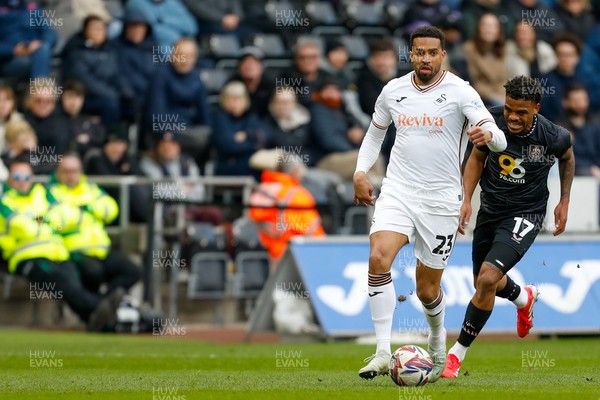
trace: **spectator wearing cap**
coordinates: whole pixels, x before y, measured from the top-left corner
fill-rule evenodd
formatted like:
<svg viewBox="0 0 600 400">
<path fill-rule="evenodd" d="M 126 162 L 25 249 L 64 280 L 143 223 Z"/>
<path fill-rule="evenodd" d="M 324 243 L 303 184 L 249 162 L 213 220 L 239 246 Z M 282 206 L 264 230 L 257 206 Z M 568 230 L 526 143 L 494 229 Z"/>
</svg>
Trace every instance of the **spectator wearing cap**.
<svg viewBox="0 0 600 400">
<path fill-rule="evenodd" d="M 104 128 L 98 117 L 82 114 L 82 108 L 85 101 L 85 90 L 82 83 L 78 81 L 68 81 L 64 84 L 61 99 L 61 112 L 65 117 L 69 123 L 70 129 L 73 135 L 69 144 L 70 150 L 75 150 L 82 159 L 88 151 L 93 148 L 100 148 L 104 140 L 105 133 Z"/>
<path fill-rule="evenodd" d="M 555 123 L 562 113 L 562 100 L 565 96 L 567 86 L 580 82 L 581 77 L 576 73 L 576 69 L 579 63 L 583 44 L 577 36 L 569 33 L 563 33 L 556 36 L 552 42 L 552 46 L 557 58 L 557 64 L 555 68 L 547 73 L 541 76 L 540 81 L 550 90 L 542 97 L 540 113 Z"/>
<path fill-rule="evenodd" d="M 344 110 L 341 87 L 334 78 L 329 78 L 322 81 L 313 96 L 313 103 L 310 108 L 312 117 L 311 122 L 311 128 L 317 154 L 316 167 L 322 169 L 336 173 L 344 180 L 351 180 L 354 173 L 353 169 L 358 156 L 358 150 L 365 134 L 365 130 Z M 377 163 L 372 170 L 374 175 L 383 175 L 380 167 Z"/>
<path fill-rule="evenodd" d="M 256 114 L 250 110 L 250 100 L 245 85 L 236 80 L 225 85 L 220 94 L 219 105 L 214 117 L 211 141 L 216 152 L 215 175 L 226 175 L 241 176 L 252 175 L 259 179 L 259 172 L 249 167 L 249 160 L 253 153 L 267 145 L 268 140 Z"/>
<path fill-rule="evenodd" d="M 110 124 L 119 120 L 128 113 L 127 109 L 131 106 L 134 99 L 133 91 L 127 78 L 120 69 L 117 52 L 112 42 L 107 40 L 107 23 L 99 17 L 93 14 L 85 18 L 81 31 L 70 39 L 63 50 L 63 75 L 65 79 L 78 80 L 84 85 L 86 93 L 86 101 L 82 110 L 88 114 L 100 116 L 104 124 Z"/>
<path fill-rule="evenodd" d="M 348 51 L 342 42 L 337 39 L 331 39 L 326 42 L 325 57 L 320 68 L 328 73 L 339 81 L 343 90 L 356 90 L 356 88 L 350 85 L 354 85 L 354 78 L 347 67 L 349 59 L 349 55 Z"/>
<path fill-rule="evenodd" d="M 36 2 L 25 0 L 0 0 L 0 75 L 18 78 L 30 78 L 45 77 L 50 75 L 51 68 L 52 50 L 57 41 L 57 36 L 48 20 L 43 16 L 43 12 Z"/>
<path fill-rule="evenodd" d="M 128 134 L 129 132 L 127 123 L 121 122 L 107 127 L 107 134 L 102 148 L 91 151 L 87 154 L 85 162 L 85 170 L 88 175 L 121 176 L 141 176 L 143 174 L 135 158 L 130 156 L 128 152 L 129 144 Z M 132 222 L 145 222 L 147 218 L 148 207 L 147 206 L 150 196 L 149 187 L 141 185 L 132 185 L 129 189 L 130 196 L 129 213 Z M 120 189 L 117 187 L 105 187 L 105 191 L 117 201 L 120 197 Z"/>
<path fill-rule="evenodd" d="M 322 50 L 320 46 L 317 42 L 310 39 L 299 39 L 294 48 L 294 68 L 290 75 L 289 82 L 283 81 L 288 86 L 293 86 L 298 96 L 299 102 L 305 106 L 309 106 L 312 102 L 312 95 L 321 84 L 323 80 L 331 76 L 330 74 L 320 69 L 322 62 Z"/>
<path fill-rule="evenodd" d="M 196 0 L 182 0 L 185 5 L 196 19 L 199 27 L 200 35 L 209 35 L 214 33 L 225 34 L 235 34 L 242 44 L 252 31 L 244 22 L 244 11 L 241 0 L 206 0 L 199 2 Z"/>
<path fill-rule="evenodd" d="M 186 141 L 185 146 L 187 152 L 199 161 L 199 156 L 203 148 L 203 138 L 199 137 L 198 127 L 210 127 L 209 107 L 206 89 L 200 77 L 199 69 L 196 64 L 198 57 L 198 46 L 193 38 L 182 38 L 175 44 L 170 64 L 158 67 L 153 77 L 149 93 L 149 105 L 145 119 L 147 128 L 146 132 L 145 145 L 147 146 L 154 142 L 153 136 L 160 136 L 166 131 L 179 131 L 181 139 Z"/>
<path fill-rule="evenodd" d="M 153 59 L 153 50 L 157 44 L 152 34 L 152 29 L 146 16 L 140 9 L 127 9 L 123 18 L 124 26 L 121 35 L 113 40 L 117 52 L 120 71 L 129 81 L 136 99 L 135 104 L 139 106 L 146 103 L 149 88 L 156 64 Z"/>
<path fill-rule="evenodd" d="M 142 11 L 147 18 L 149 23 L 152 28 L 152 32 L 162 54 L 167 54 L 171 52 L 169 48 L 175 45 L 176 42 L 185 37 L 195 37 L 198 33 L 198 26 L 194 17 L 180 0 L 129 0 L 126 9 L 137 9 Z"/>
<path fill-rule="evenodd" d="M 242 49 L 236 73 L 231 78 L 229 81 L 240 81 L 244 83 L 250 97 L 251 106 L 251 110 L 261 118 L 267 115 L 271 95 L 275 89 L 275 77 L 265 73 L 262 61 L 264 54 L 261 49 L 253 46 L 247 46 Z"/>
</svg>

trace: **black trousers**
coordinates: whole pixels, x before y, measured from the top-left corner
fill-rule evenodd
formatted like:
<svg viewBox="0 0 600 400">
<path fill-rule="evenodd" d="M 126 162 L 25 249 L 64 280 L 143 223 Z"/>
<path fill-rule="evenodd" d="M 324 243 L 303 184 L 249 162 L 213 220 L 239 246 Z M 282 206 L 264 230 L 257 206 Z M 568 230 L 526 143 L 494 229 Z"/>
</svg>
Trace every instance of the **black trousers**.
<svg viewBox="0 0 600 400">
<path fill-rule="evenodd" d="M 104 260 L 77 253 L 72 254 L 71 257 L 77 266 L 84 287 L 91 292 L 98 293 L 101 283 L 108 283 L 107 294 L 120 287 L 128 291 L 140 278 L 140 270 L 126 255 L 119 251 L 111 250 Z"/>
<path fill-rule="evenodd" d="M 69 306 L 83 321 L 87 323 L 90 315 L 95 310 L 99 303 L 101 298 L 98 294 L 88 291 L 82 284 L 75 264 L 70 261 L 60 262 L 56 262 L 43 258 L 38 258 L 24 261 L 17 265 L 16 274 L 24 277 L 28 279 L 30 283 L 30 298 L 40 300 L 49 299 L 60 300 L 64 300 Z"/>
</svg>

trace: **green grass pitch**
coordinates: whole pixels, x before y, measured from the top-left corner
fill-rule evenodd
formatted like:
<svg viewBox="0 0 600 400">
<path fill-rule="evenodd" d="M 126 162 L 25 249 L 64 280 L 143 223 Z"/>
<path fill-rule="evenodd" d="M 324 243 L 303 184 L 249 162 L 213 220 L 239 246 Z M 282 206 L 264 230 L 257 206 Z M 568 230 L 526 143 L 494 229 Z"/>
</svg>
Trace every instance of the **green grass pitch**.
<svg viewBox="0 0 600 400">
<path fill-rule="evenodd" d="M 363 382 L 356 373 L 363 364 L 362 359 L 370 354 L 374 347 L 347 343 L 291 343 L 219 345 L 182 338 L 170 338 L 155 336 L 129 336 L 5 330 L 0 332 L 0 399 L 104 399 L 186 400 L 223 399 L 249 400 L 254 399 L 384 399 L 407 400 L 478 399 L 543 400 L 600 399 L 600 338 L 526 341 L 502 341 L 480 340 L 474 344 L 457 380 L 442 380 L 419 388 L 399 388 L 386 376 Z"/>
</svg>

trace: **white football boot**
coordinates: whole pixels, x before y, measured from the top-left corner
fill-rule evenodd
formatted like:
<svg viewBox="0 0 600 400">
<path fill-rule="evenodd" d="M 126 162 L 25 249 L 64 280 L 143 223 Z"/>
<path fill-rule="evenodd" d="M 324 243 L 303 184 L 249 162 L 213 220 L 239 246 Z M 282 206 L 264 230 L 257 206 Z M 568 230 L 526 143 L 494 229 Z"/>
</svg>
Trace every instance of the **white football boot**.
<svg viewBox="0 0 600 400">
<path fill-rule="evenodd" d="M 366 358 L 364 361 L 369 363 L 367 365 L 359 370 L 359 376 L 364 379 L 370 380 L 380 375 L 387 375 L 389 372 L 389 363 L 391 358 L 391 354 L 379 353 L 381 354 L 374 354 L 371 356 Z"/>
<path fill-rule="evenodd" d="M 442 346 L 438 349 L 434 349 L 429 345 L 431 337 L 431 334 L 429 335 L 428 340 L 428 352 L 433 362 L 433 366 L 431 374 L 429 379 L 429 383 L 432 383 L 438 380 L 442 374 L 445 368 L 446 362 L 446 331 L 444 328 L 443 338 L 443 342 Z"/>
</svg>

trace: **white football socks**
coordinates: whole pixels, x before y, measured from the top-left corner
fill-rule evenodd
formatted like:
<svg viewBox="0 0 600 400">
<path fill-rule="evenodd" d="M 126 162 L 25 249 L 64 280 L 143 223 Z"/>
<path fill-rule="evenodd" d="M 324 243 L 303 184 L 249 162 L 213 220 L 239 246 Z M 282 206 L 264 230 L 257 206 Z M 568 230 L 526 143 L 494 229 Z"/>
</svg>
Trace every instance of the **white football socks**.
<svg viewBox="0 0 600 400">
<path fill-rule="evenodd" d="M 391 354 L 391 336 L 393 316 L 396 303 L 396 296 L 395 289 L 391 280 L 391 273 L 385 274 L 369 274 L 369 282 L 368 291 L 370 308 L 375 330 L 377 345 L 377 354 L 383 354 L 387 355 Z"/>
<path fill-rule="evenodd" d="M 525 307 L 528 301 L 528 292 L 524 289 L 526 288 L 522 286 L 519 288 L 521 288 L 520 292 L 516 299 L 512 301 L 516 306 L 518 309 Z"/>
<path fill-rule="evenodd" d="M 462 362 L 466 356 L 467 351 L 469 348 L 464 346 L 457 342 L 453 345 L 453 347 L 449 350 L 448 354 L 453 354 L 457 357 L 460 362 Z"/>
<path fill-rule="evenodd" d="M 446 302 L 443 290 L 440 288 L 438 297 L 432 302 L 427 305 L 423 304 L 423 311 L 430 327 L 430 340 L 429 344 L 431 348 L 438 349 L 444 345 L 445 341 L 444 318 L 445 320 L 445 308 Z M 432 306 L 434 308 L 427 308 Z"/>
</svg>

